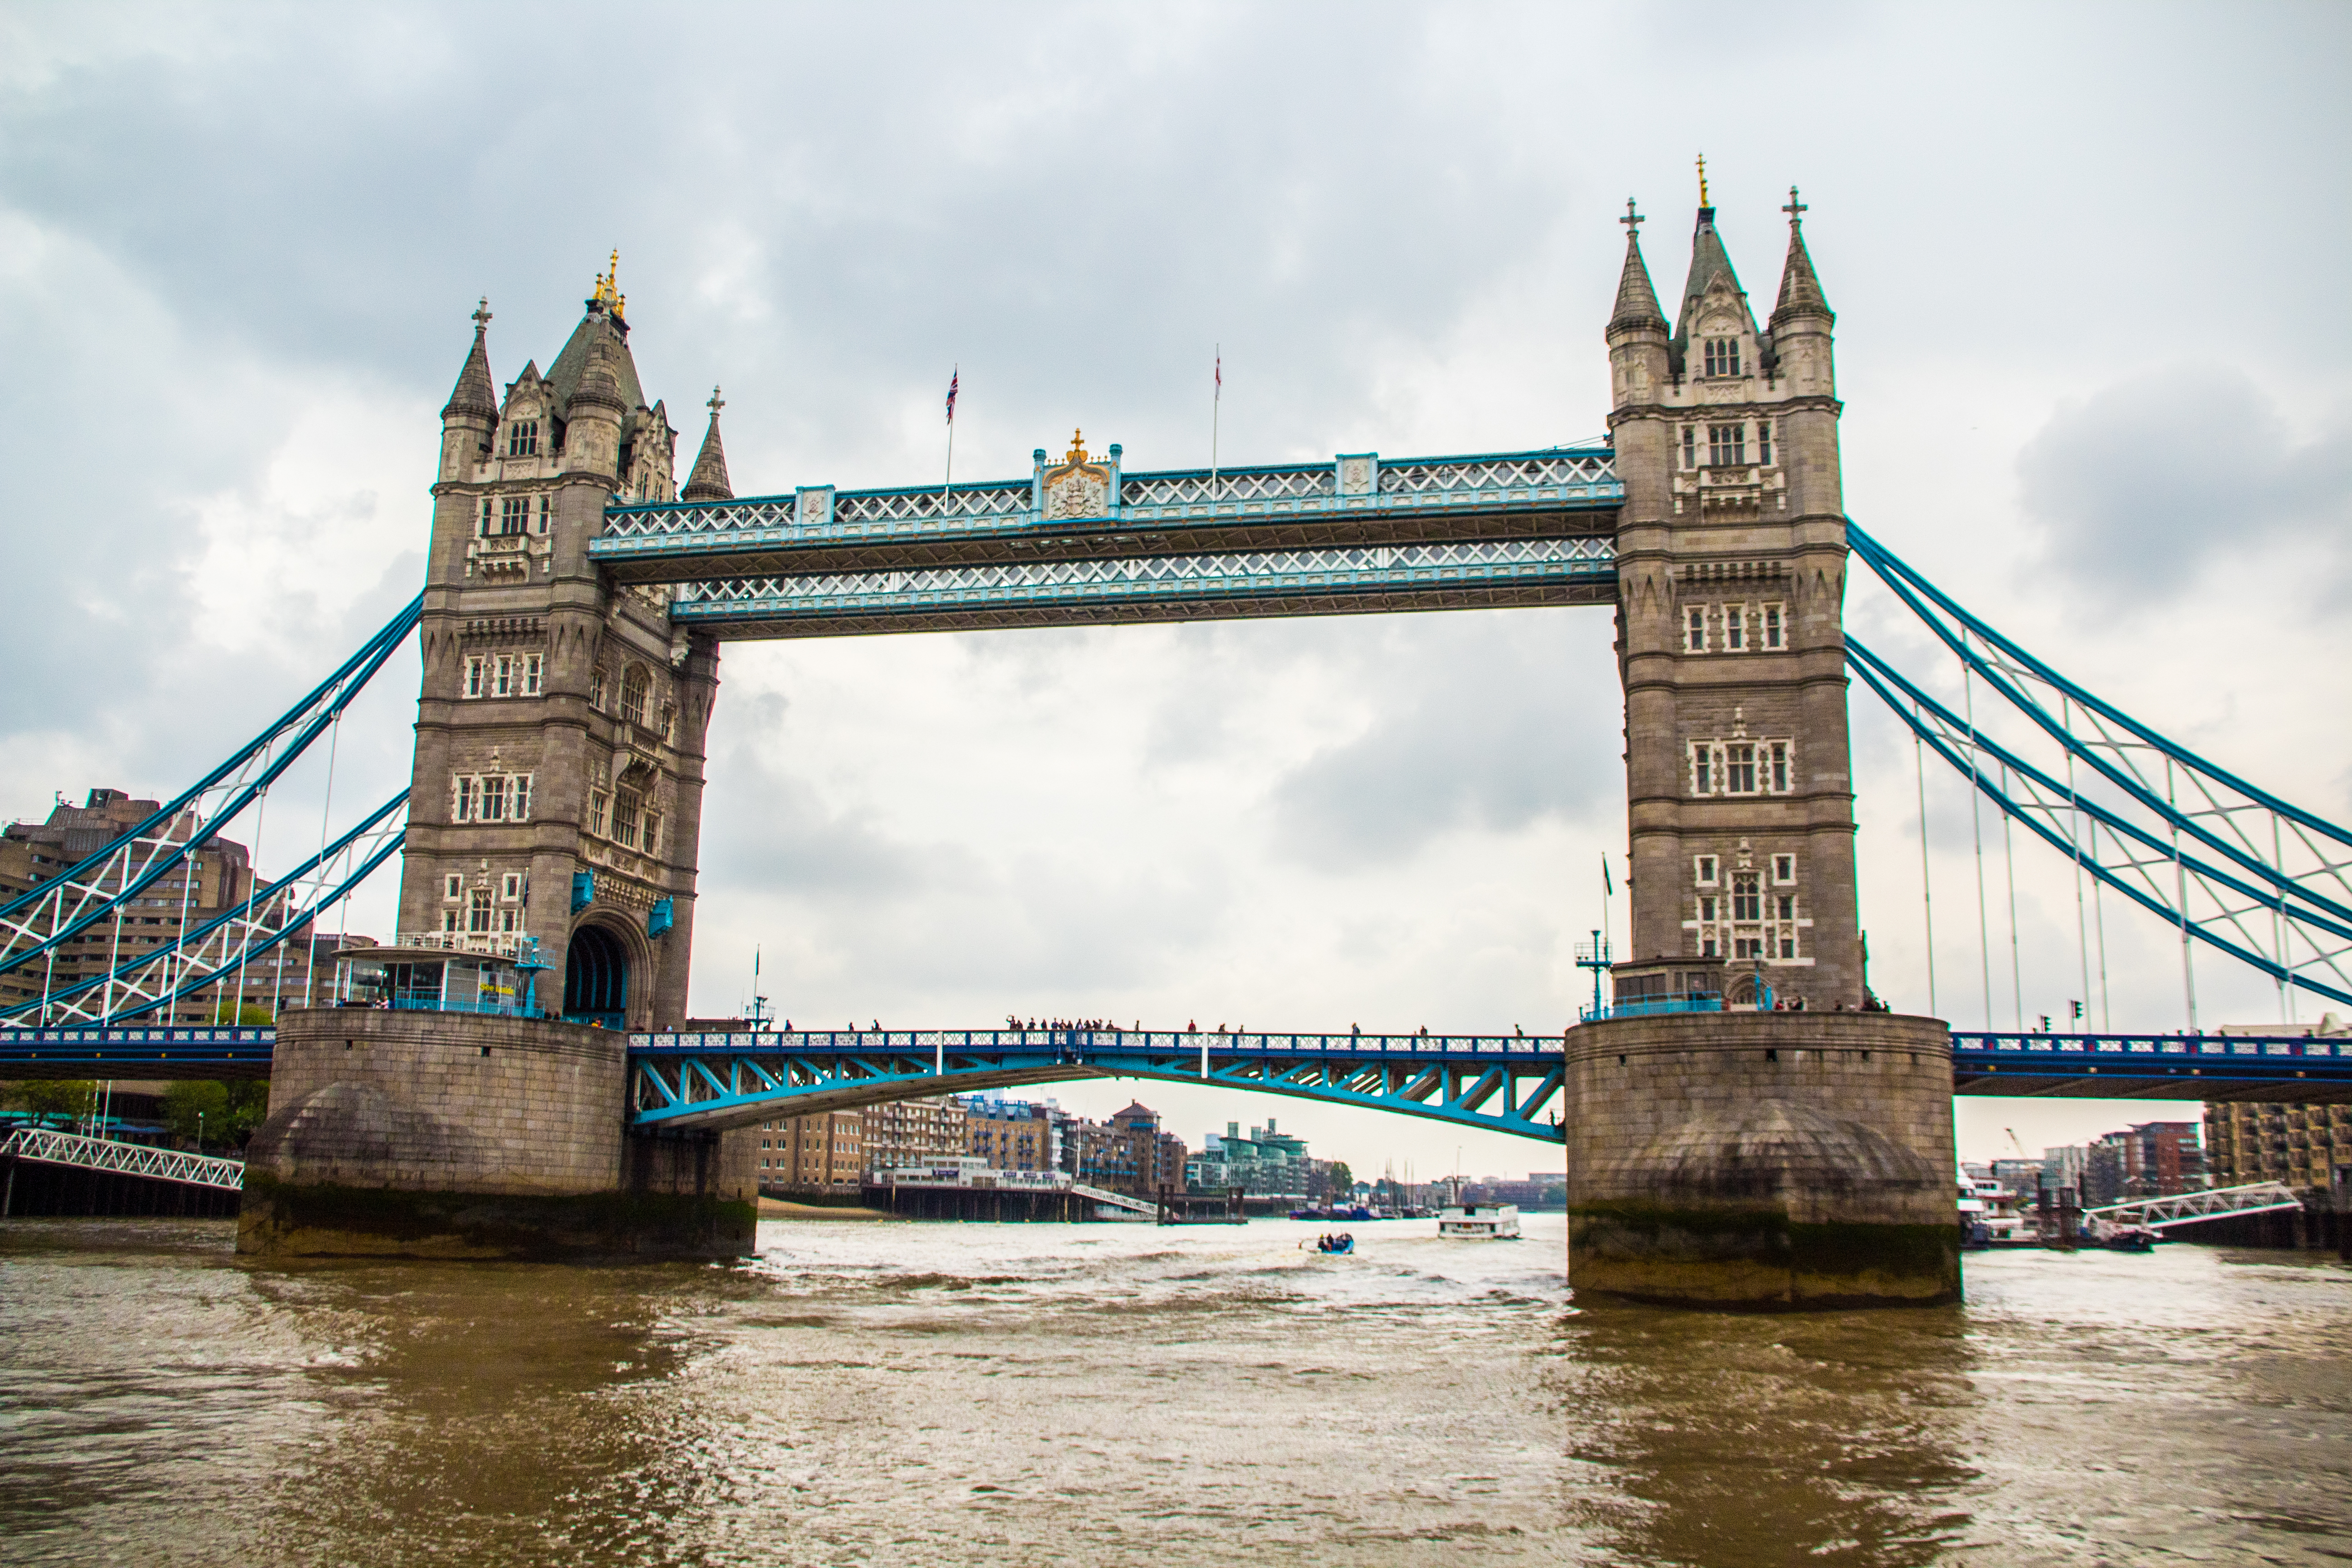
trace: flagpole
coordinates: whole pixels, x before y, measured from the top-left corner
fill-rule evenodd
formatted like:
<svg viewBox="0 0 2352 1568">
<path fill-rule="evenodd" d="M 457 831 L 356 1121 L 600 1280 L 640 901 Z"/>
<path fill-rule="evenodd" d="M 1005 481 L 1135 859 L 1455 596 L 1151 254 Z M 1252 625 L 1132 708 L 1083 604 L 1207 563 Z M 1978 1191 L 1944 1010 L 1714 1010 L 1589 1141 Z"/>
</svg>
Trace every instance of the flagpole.
<svg viewBox="0 0 2352 1568">
<path fill-rule="evenodd" d="M 1213 434 L 1211 500 L 1215 500 L 1219 489 L 1218 468 L 1218 441 L 1222 391 L 1221 343 L 1216 346 L 1214 393 L 1213 396 Z"/>
<path fill-rule="evenodd" d="M 953 422 L 956 398 L 960 385 L 960 364 L 951 373 L 951 381 L 946 405 L 946 416 L 948 430 L 946 467 L 942 488 L 941 512 L 943 517 L 947 510 L 951 481 L 952 465 Z"/>
</svg>

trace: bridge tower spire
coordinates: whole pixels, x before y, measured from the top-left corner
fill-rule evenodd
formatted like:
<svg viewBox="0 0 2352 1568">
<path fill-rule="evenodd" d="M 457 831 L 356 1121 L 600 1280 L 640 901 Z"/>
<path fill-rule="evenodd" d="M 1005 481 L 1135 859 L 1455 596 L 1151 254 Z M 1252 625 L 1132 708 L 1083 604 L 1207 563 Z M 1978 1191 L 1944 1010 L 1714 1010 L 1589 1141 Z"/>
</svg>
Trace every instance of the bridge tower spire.
<svg viewBox="0 0 2352 1568">
<path fill-rule="evenodd" d="M 1768 987 L 1774 1000 L 1824 1010 L 1860 1008 L 1865 999 L 1856 904 L 1842 624 L 1845 553 L 1831 317 L 1796 222 L 1803 209 L 1791 194 L 1790 263 L 1769 328 L 1759 330 L 1708 205 L 1696 210 L 1690 268 L 1672 332 L 1657 311 L 1633 241 L 1606 335 L 1613 374 L 1612 426 L 1627 497 L 1618 531 L 1620 662 L 1625 689 L 1632 897 L 1631 961 L 1719 960 L 1734 1000 Z"/>
</svg>

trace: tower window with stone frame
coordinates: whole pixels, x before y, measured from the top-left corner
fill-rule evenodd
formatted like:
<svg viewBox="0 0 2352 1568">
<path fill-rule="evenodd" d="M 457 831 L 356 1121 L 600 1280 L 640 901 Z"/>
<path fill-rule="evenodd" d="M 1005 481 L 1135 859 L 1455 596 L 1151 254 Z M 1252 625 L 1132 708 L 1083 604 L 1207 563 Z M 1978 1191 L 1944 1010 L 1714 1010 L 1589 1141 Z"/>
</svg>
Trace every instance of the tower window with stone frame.
<svg viewBox="0 0 2352 1568">
<path fill-rule="evenodd" d="M 643 667 L 632 666 L 624 676 L 621 702 L 621 717 L 629 723 L 642 727 L 646 723 L 650 679 Z"/>
<path fill-rule="evenodd" d="M 616 793 L 613 812 L 611 837 L 625 847 L 635 848 L 638 847 L 642 805 L 641 798 L 632 791 L 621 790 Z"/>
<path fill-rule="evenodd" d="M 507 496 L 500 499 L 499 523 L 498 532 L 502 536 L 520 535 L 528 531 L 530 518 L 530 498 L 524 496 Z"/>
<path fill-rule="evenodd" d="M 607 679 L 604 669 L 600 666 L 591 670 L 589 696 L 589 701 L 592 708 L 600 712 L 605 708 Z"/>
<path fill-rule="evenodd" d="M 1706 795 L 1715 793 L 1716 785 L 1713 748 L 1707 742 L 1693 742 L 1691 749 L 1693 789 L 1696 795 Z"/>
<path fill-rule="evenodd" d="M 1741 467 L 1747 464 L 1746 428 L 1744 423 L 1713 425 L 1708 426 L 1708 464 L 1712 467 Z"/>
<path fill-rule="evenodd" d="M 1757 747 L 1754 743 L 1742 742 L 1730 744 L 1727 750 L 1724 784 L 1725 794 L 1748 795 L 1758 793 Z"/>
<path fill-rule="evenodd" d="M 1760 466 L 1772 466 L 1775 462 L 1773 444 L 1773 422 L 1766 418 L 1757 422 L 1757 461 Z"/>
<path fill-rule="evenodd" d="M 509 426 L 507 456 L 511 457 L 537 456 L 540 448 L 540 425 L 537 419 L 513 421 Z"/>
<path fill-rule="evenodd" d="M 1766 651 L 1781 651 L 1786 649 L 1786 618 L 1785 606 L 1776 603 L 1760 606 L 1762 647 Z"/>
<path fill-rule="evenodd" d="M 1703 654 L 1708 648 L 1707 627 L 1707 612 L 1704 606 L 1689 606 L 1685 612 L 1685 651 Z"/>
<path fill-rule="evenodd" d="M 486 659 L 479 655 L 467 658 L 463 684 L 461 688 L 462 695 L 469 700 L 484 696 Z"/>
<path fill-rule="evenodd" d="M 1771 742 L 1769 746 L 1769 767 L 1768 788 L 1770 794 L 1787 794 L 1790 787 L 1790 743 L 1786 742 Z"/>
<path fill-rule="evenodd" d="M 1736 376 L 1740 374 L 1740 346 L 1738 338 L 1712 338 L 1705 341 L 1703 357 L 1704 372 L 1705 376 Z"/>
<path fill-rule="evenodd" d="M 1722 611 L 1725 637 L 1725 648 L 1727 652 L 1743 652 L 1748 650 L 1748 608 L 1743 605 L 1727 605 Z"/>
<path fill-rule="evenodd" d="M 1696 468 L 1696 434 L 1695 426 L 1685 425 L 1681 427 L 1681 468 L 1685 472 Z"/>
</svg>

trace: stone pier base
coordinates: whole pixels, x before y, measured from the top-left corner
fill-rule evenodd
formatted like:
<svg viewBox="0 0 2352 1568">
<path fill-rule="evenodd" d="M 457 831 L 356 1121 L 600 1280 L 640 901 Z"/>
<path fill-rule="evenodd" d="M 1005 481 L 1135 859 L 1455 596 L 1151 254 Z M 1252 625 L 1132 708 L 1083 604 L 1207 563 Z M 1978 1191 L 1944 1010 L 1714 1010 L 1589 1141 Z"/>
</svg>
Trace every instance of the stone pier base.
<svg viewBox="0 0 2352 1568">
<path fill-rule="evenodd" d="M 1588 1024 L 1570 1032 L 1568 1044 L 1570 1275 L 1574 1293 L 1723 1310 L 1809 1310 L 1952 1302 L 1960 1297 L 1949 1035 L 1939 1020 L 1881 1014 L 1682 1014 Z"/>
<path fill-rule="evenodd" d="M 755 1135 L 744 1132 L 637 1138 L 625 1131 L 625 1037 L 614 1032 L 556 1023 L 452 1014 L 318 1009 L 289 1011 L 280 1020 L 272 1068 L 270 1114 L 249 1145 L 237 1250 L 262 1256 L 395 1256 L 473 1258 L 724 1258 L 751 1253 L 756 1215 Z"/>
</svg>

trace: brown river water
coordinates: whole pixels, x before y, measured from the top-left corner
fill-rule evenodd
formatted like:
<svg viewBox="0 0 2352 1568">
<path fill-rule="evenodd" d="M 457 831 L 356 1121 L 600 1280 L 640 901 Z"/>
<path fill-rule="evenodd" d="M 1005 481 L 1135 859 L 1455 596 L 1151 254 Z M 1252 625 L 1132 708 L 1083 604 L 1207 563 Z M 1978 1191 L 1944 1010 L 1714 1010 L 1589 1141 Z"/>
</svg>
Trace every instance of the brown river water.
<svg viewBox="0 0 2352 1568">
<path fill-rule="evenodd" d="M 2168 1246 L 2153 1255 L 1972 1255 L 1963 1308 L 1798 1317 L 1723 1317 L 1572 1303 L 1559 1284 L 1561 1219 L 1530 1215 L 1523 1242 L 1441 1242 L 1426 1221 L 1357 1226 L 1358 1255 L 1327 1259 L 1297 1247 L 1317 1227 L 1276 1221 L 1239 1228 L 763 1223 L 756 1262 L 592 1269 L 383 1261 L 256 1267 L 235 1259 L 226 1222 L 19 1220 L 0 1224 L 0 1562 L 31 1563 L 1458 1564 L 2342 1563 L 2352 1560 L 2352 1270 L 2319 1257 Z"/>
</svg>

